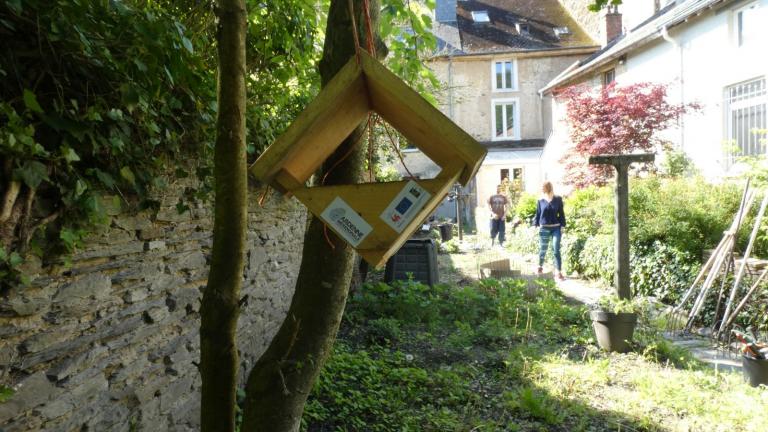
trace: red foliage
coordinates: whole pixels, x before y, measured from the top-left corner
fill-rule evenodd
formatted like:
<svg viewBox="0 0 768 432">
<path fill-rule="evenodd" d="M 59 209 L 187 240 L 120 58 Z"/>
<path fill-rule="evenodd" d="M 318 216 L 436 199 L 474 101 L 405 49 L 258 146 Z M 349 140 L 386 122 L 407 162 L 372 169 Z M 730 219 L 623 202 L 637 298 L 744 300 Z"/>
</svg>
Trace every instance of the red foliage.
<svg viewBox="0 0 768 432">
<path fill-rule="evenodd" d="M 641 151 L 649 152 L 657 148 L 661 143 L 657 133 L 666 129 L 679 119 L 682 114 L 700 108 L 695 104 L 677 105 L 666 102 L 667 86 L 662 84 L 642 83 L 619 87 L 614 83 L 597 90 L 582 85 L 569 87 L 558 93 L 557 97 L 565 102 L 570 136 L 573 146 L 560 161 L 565 164 L 565 182 L 579 188 L 591 185 L 602 185 L 613 176 L 613 167 L 604 165 L 588 165 L 587 160 L 589 155 L 608 154 L 626 154 Z"/>
</svg>

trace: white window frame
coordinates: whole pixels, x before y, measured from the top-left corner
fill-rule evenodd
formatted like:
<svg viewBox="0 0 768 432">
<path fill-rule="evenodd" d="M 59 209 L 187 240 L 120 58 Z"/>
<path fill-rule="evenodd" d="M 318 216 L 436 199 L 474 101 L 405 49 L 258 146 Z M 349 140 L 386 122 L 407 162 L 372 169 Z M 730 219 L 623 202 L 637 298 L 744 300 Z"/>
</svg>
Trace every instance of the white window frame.
<svg viewBox="0 0 768 432">
<path fill-rule="evenodd" d="M 738 8 L 733 11 L 733 19 L 734 39 L 734 43 L 737 48 L 742 48 L 749 47 L 755 45 L 755 42 L 749 43 L 749 41 L 742 42 L 742 35 L 739 20 L 739 14 L 749 10 L 753 10 L 753 13 L 758 14 L 760 13 L 760 6 L 757 1 L 753 1 L 743 6 Z"/>
<path fill-rule="evenodd" d="M 724 135 L 725 142 L 738 148 L 738 153 L 734 154 L 730 153 L 726 155 L 728 165 L 732 164 L 738 156 L 749 156 L 759 154 L 762 149 L 762 154 L 766 154 L 766 149 L 757 147 L 761 145 L 759 141 L 753 142 L 748 135 L 740 134 L 742 130 L 739 125 L 733 125 L 733 114 L 734 110 L 739 110 L 750 109 L 755 110 L 758 106 L 762 105 L 763 116 L 767 116 L 766 111 L 768 108 L 768 91 L 766 88 L 766 76 L 760 76 L 749 80 L 738 83 L 725 87 L 724 92 Z M 732 98 L 729 93 L 732 88 L 741 87 L 763 80 L 762 86 L 762 90 L 758 90 L 753 96 L 747 96 L 743 95 Z M 755 128 L 764 129 L 768 122 L 768 118 L 763 117 L 759 124 L 748 124 Z M 734 138 L 734 134 L 739 136 Z M 745 148 L 748 144 L 749 148 Z"/>
<path fill-rule="evenodd" d="M 518 91 L 518 68 L 517 59 L 505 59 L 503 60 L 495 60 L 491 62 L 491 82 L 492 92 L 496 93 L 505 92 L 511 92 Z M 501 62 L 502 65 L 502 85 L 506 84 L 505 73 L 503 72 L 504 64 L 508 62 L 512 64 L 512 84 L 510 88 L 498 88 L 496 85 L 496 65 Z"/>
<path fill-rule="evenodd" d="M 518 97 L 512 97 L 514 98 L 492 99 L 491 102 L 490 116 L 491 122 L 491 141 L 516 140 L 520 140 L 520 102 Z M 514 106 L 513 120 L 514 124 L 512 136 L 505 135 L 500 137 L 496 137 L 496 111 L 495 109 L 497 105 L 505 105 L 513 102 Z M 504 130 L 506 131 L 506 116 L 505 114 L 503 119 L 504 125 Z"/>
</svg>

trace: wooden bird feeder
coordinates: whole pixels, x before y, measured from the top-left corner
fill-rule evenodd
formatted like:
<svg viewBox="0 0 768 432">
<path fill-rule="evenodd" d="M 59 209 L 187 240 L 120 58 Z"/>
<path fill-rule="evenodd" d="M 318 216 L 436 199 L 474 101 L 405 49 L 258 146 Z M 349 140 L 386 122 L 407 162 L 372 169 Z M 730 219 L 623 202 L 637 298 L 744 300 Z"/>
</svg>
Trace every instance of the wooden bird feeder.
<svg viewBox="0 0 768 432">
<path fill-rule="evenodd" d="M 337 74 L 287 129 L 258 159 L 250 168 L 250 174 L 285 194 L 293 194 L 316 216 L 354 247 L 365 260 L 377 267 L 383 265 L 439 204 L 456 181 L 465 185 L 475 174 L 486 154 L 486 149 L 367 53 L 361 51 L 359 61 L 354 56 Z M 307 181 L 371 111 L 377 113 L 443 169 L 436 178 L 427 180 L 306 187 Z"/>
</svg>

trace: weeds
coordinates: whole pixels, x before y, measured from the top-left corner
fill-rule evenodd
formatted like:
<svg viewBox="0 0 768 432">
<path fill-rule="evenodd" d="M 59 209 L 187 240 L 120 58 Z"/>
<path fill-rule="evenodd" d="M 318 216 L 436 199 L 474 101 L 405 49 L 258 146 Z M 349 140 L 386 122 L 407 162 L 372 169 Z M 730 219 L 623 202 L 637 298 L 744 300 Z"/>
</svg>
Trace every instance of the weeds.
<svg viewBox="0 0 768 432">
<path fill-rule="evenodd" d="M 521 280 L 485 280 L 466 286 L 439 285 L 431 288 L 414 282 L 366 285 L 350 299 L 334 352 L 319 378 L 305 409 L 302 431 L 580 431 L 735 430 L 749 426 L 749 417 L 743 413 L 768 410 L 768 392 L 745 387 L 739 375 L 718 373 L 700 366 L 688 353 L 660 339 L 659 332 L 649 328 L 638 332 L 635 353 L 619 355 L 597 351 L 584 307 L 570 305 L 549 280 L 533 289 Z"/>
</svg>

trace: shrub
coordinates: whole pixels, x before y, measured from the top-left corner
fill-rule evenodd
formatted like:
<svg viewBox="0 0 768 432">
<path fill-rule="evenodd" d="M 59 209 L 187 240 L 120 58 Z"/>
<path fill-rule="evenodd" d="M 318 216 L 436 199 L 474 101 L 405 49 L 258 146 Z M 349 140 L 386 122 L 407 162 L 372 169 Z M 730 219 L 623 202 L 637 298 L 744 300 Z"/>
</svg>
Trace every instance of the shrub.
<svg viewBox="0 0 768 432">
<path fill-rule="evenodd" d="M 525 222 L 528 223 L 535 214 L 538 200 L 536 196 L 528 193 L 523 193 L 520 197 L 518 201 L 514 211 L 515 215 Z"/>
<path fill-rule="evenodd" d="M 660 242 L 656 242 L 651 246 L 641 246 L 634 248 L 631 261 L 631 283 L 632 291 L 635 295 L 652 296 L 667 304 L 675 304 L 680 298 L 683 292 L 690 286 L 697 274 L 700 267 L 696 259 L 689 254 L 676 249 Z"/>
<path fill-rule="evenodd" d="M 587 277 L 600 279 L 608 283 L 612 283 L 615 270 L 614 243 L 615 241 L 613 235 L 597 235 L 586 240 L 583 249 L 580 254 L 580 274 Z"/>
<path fill-rule="evenodd" d="M 608 234 L 613 233 L 614 216 L 614 205 L 613 192 L 610 187 L 590 187 L 574 191 L 564 202 L 568 233 L 586 236 L 591 236 L 599 233 Z"/>
</svg>

